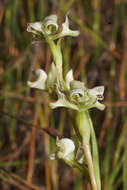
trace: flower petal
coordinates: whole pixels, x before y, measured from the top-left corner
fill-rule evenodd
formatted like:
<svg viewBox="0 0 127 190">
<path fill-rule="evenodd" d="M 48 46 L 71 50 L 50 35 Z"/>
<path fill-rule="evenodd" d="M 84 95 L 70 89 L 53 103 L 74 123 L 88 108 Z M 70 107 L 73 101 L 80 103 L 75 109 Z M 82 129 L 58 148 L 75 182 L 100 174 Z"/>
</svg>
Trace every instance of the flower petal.
<svg viewBox="0 0 127 190">
<path fill-rule="evenodd" d="M 104 110 L 105 109 L 105 105 L 100 103 L 101 102 L 96 101 L 96 103 L 92 106 L 98 108 L 100 110 Z"/>
<path fill-rule="evenodd" d="M 69 108 L 74 110 L 78 110 L 78 107 L 74 104 L 71 103 L 64 98 L 65 99 L 60 98 L 62 99 L 59 99 L 55 102 L 49 103 L 49 107 L 50 105 L 51 109 L 54 109 L 58 107 L 64 107 Z"/>
<path fill-rule="evenodd" d="M 38 75 L 38 80 L 34 82 L 29 81 L 27 82 L 28 86 L 30 86 L 32 88 L 37 88 L 43 90 L 45 90 L 45 82 L 47 78 L 47 76 L 46 72 L 40 69 L 39 68 L 36 72 L 37 77 Z"/>
<path fill-rule="evenodd" d="M 100 86 L 96 87 L 92 88 L 94 89 L 89 89 L 88 92 L 90 95 L 91 96 L 96 98 L 96 96 L 98 100 L 103 100 L 104 86 Z"/>
<path fill-rule="evenodd" d="M 79 31 L 76 30 L 74 31 L 70 29 L 69 28 L 69 22 L 68 17 L 67 15 L 65 21 L 62 25 L 62 29 L 61 36 L 78 36 L 79 35 Z"/>
<path fill-rule="evenodd" d="M 63 107 L 70 108 L 76 110 L 78 110 L 78 108 L 75 104 L 71 103 L 68 101 L 63 93 L 59 91 L 58 86 L 56 86 L 56 91 L 58 96 L 58 100 L 55 102 L 49 103 L 49 106 L 53 109 L 57 108 L 58 107 Z"/>
<path fill-rule="evenodd" d="M 57 71 L 54 63 L 52 62 L 50 70 L 48 74 L 46 82 L 46 86 L 49 92 L 52 92 L 54 90 L 57 80 Z"/>
<path fill-rule="evenodd" d="M 27 32 L 33 32 L 34 34 L 34 30 L 36 33 L 36 31 L 41 32 L 42 30 L 42 22 L 37 22 L 33 23 L 28 23 L 27 28 Z"/>
<path fill-rule="evenodd" d="M 65 83 L 66 81 L 66 86 L 69 91 L 70 88 L 70 83 L 73 79 L 74 81 L 73 77 L 73 73 L 72 69 L 66 74 Z"/>
</svg>

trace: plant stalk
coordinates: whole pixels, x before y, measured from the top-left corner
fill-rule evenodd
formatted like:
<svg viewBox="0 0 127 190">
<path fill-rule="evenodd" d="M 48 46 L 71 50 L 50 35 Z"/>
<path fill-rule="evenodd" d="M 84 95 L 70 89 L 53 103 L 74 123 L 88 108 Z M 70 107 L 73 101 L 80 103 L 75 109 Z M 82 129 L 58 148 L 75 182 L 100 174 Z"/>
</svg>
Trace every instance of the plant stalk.
<svg viewBox="0 0 127 190">
<path fill-rule="evenodd" d="M 86 112 L 77 112 L 77 116 L 76 120 L 78 129 L 80 134 L 82 137 L 83 147 L 85 155 L 86 160 L 88 167 L 89 174 L 92 188 L 94 190 L 100 190 L 100 188 L 98 184 L 97 185 L 97 180 L 95 175 L 93 159 L 92 160 L 91 147 L 90 143 L 91 131 L 91 126 L 90 117 L 88 111 L 84 111 Z"/>
<path fill-rule="evenodd" d="M 54 62 L 56 66 L 58 77 L 57 82 L 58 80 L 58 85 L 63 92 L 64 88 L 64 82 L 63 78 L 62 63 L 62 59 L 61 44 L 61 40 L 58 40 L 56 45 L 54 41 L 50 39 L 49 41 L 47 38 L 47 41 L 49 45 L 53 58 Z"/>
</svg>

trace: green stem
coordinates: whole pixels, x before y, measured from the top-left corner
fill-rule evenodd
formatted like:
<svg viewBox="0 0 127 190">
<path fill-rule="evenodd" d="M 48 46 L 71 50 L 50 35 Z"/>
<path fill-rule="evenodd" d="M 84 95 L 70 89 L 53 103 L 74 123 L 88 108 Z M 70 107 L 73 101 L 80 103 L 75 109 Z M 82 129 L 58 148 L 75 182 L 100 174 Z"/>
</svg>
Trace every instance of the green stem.
<svg viewBox="0 0 127 190">
<path fill-rule="evenodd" d="M 92 121 L 90 116 L 88 112 L 89 117 L 88 115 L 90 124 L 91 136 L 91 144 L 92 154 L 93 160 L 94 170 L 96 179 L 97 187 L 98 185 L 98 190 L 101 190 L 101 183 L 100 172 L 99 163 L 98 148 L 96 137 L 95 132 L 94 130 Z"/>
<path fill-rule="evenodd" d="M 85 153 L 86 159 L 88 166 L 89 173 L 91 181 L 91 183 L 93 190 L 99 190 L 97 189 L 96 178 L 95 177 L 93 163 L 90 149 L 90 145 L 84 141 L 83 143 L 84 147 L 84 151 Z"/>
<path fill-rule="evenodd" d="M 88 168 L 89 173 L 92 187 L 93 190 L 99 190 L 97 186 L 96 179 L 95 175 L 94 170 L 93 162 L 91 153 L 90 142 L 91 125 L 89 118 L 90 117 L 88 111 L 84 111 L 86 112 L 77 112 L 77 123 L 79 132 L 82 137 L 82 140 L 84 149 L 85 157 L 87 162 Z"/>
<path fill-rule="evenodd" d="M 61 90 L 63 91 L 64 89 L 64 82 L 63 78 L 62 65 L 62 59 L 61 44 L 61 40 L 58 40 L 57 44 L 56 45 L 54 41 L 50 39 L 49 41 L 47 38 L 47 41 L 51 50 L 51 51 L 55 65 L 56 65 L 58 80 L 58 84 Z"/>
</svg>

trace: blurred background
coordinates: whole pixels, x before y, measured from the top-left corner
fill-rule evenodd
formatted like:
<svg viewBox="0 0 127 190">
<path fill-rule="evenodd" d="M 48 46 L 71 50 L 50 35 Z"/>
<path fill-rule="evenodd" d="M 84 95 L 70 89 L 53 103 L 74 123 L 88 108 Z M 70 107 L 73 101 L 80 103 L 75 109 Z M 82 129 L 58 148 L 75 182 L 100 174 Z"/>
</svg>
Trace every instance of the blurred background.
<svg viewBox="0 0 127 190">
<path fill-rule="evenodd" d="M 85 85 L 90 88 L 99 85 L 105 85 L 104 103 L 107 107 L 103 112 L 96 109 L 91 110 L 91 114 L 98 142 L 102 183 L 102 190 L 127 190 L 127 100 L 126 96 L 127 92 L 127 0 L 85 0 L 23 0 L 2 0 L 0 3 L 0 190 L 27 190 L 31 189 L 36 190 L 91 190 L 86 180 L 82 177 L 77 169 L 71 169 L 61 161 L 51 161 L 48 156 L 55 151 L 55 138 L 58 134 L 64 137 L 69 137 L 74 135 L 73 126 L 75 122 L 74 111 L 68 112 L 67 109 L 61 108 L 54 110 L 49 109 L 48 104 L 51 100 L 46 93 L 35 89 L 29 89 L 27 86 L 27 80 L 36 80 L 31 71 L 41 68 L 48 72 L 52 59 L 48 45 L 43 42 L 33 42 L 31 34 L 26 32 L 27 23 L 37 21 L 41 21 L 47 16 L 51 14 L 57 14 L 59 19 L 59 24 L 65 20 L 65 16 L 68 11 L 70 12 L 70 28 L 80 31 L 80 36 L 76 38 L 67 37 L 62 41 L 63 61 L 64 61 L 63 70 L 65 75 L 70 68 L 74 69 L 74 78 L 84 81 Z"/>
</svg>

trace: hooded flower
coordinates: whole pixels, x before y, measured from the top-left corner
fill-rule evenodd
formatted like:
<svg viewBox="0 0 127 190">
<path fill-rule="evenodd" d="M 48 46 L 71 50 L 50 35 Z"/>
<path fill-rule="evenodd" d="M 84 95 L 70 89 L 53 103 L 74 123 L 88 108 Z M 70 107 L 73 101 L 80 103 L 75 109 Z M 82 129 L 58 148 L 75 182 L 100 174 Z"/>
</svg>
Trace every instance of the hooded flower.
<svg viewBox="0 0 127 190">
<path fill-rule="evenodd" d="M 38 79 L 34 82 L 29 81 L 27 82 L 28 86 L 32 88 L 36 88 L 41 90 L 45 90 L 49 92 L 50 93 L 52 93 L 56 87 L 57 75 L 56 68 L 53 62 L 51 65 L 51 68 L 48 74 L 48 76 L 45 71 L 41 69 L 36 70 L 35 73 L 37 75 Z"/>
<path fill-rule="evenodd" d="M 75 147 L 74 143 L 71 139 L 67 138 L 64 138 L 60 139 L 57 137 L 56 141 L 56 145 L 58 149 L 56 153 L 52 153 L 50 156 L 51 161 L 52 160 L 57 159 L 55 158 L 61 159 L 67 164 L 72 167 L 75 167 Z"/>
<path fill-rule="evenodd" d="M 56 143 L 56 144 L 59 149 L 57 153 L 57 157 L 60 159 L 63 159 L 70 160 L 74 159 L 74 153 L 75 147 L 74 143 L 71 139 L 67 138 L 63 138 L 61 139 L 57 138 Z"/>
<path fill-rule="evenodd" d="M 88 175 L 88 170 L 85 166 L 84 168 L 84 154 L 79 156 L 81 157 L 77 159 L 76 156 L 77 158 L 76 154 L 77 150 L 75 149 L 77 149 L 74 142 L 70 139 L 69 138 L 65 138 L 59 139 L 58 136 L 56 140 L 56 144 L 58 151 L 57 149 L 56 153 L 52 153 L 50 156 L 50 160 L 54 160 L 57 159 L 57 158 L 62 160 L 71 167 L 76 168 L 77 168 L 82 172 L 84 172 L 85 169 L 86 175 L 87 177 Z"/>
<path fill-rule="evenodd" d="M 28 86 L 32 87 L 30 88 L 35 88 L 39 89 L 44 90 L 46 89 L 45 84 L 47 77 L 47 76 L 46 72 L 41 69 L 39 69 L 35 71 L 36 75 L 38 76 L 38 80 L 34 82 L 29 81 L 27 82 Z"/>
<path fill-rule="evenodd" d="M 47 36 L 45 35 L 49 35 L 52 34 L 58 30 L 57 17 L 56 15 L 49 15 L 51 16 L 47 16 L 43 21 L 44 22 L 40 22 L 28 23 L 27 27 L 27 31 L 37 35 L 41 34 Z"/>
<path fill-rule="evenodd" d="M 53 15 L 48 16 L 41 22 L 28 23 L 27 27 L 27 31 L 33 33 L 33 36 L 34 34 L 35 38 L 40 39 L 42 38 L 43 40 L 43 37 L 54 40 L 61 38 L 65 36 L 77 36 L 79 35 L 79 31 L 76 31 L 69 29 L 69 22 L 68 17 L 67 15 L 65 21 L 62 25 L 62 31 L 59 32 L 58 30 L 59 26 L 57 22 L 57 16 L 53 14 Z M 56 33 L 57 31 L 57 35 Z"/>
<path fill-rule="evenodd" d="M 67 90 L 67 92 L 65 93 L 60 91 L 57 86 L 57 91 L 58 99 L 56 102 L 50 103 L 51 108 L 53 109 L 59 107 L 64 107 L 69 108 L 80 111 L 85 111 L 91 108 L 95 107 L 101 110 L 102 110 L 106 107 L 104 105 L 99 102 L 99 100 L 103 100 L 104 86 L 98 86 L 92 89 L 89 89 L 84 86 L 84 83 L 73 79 L 73 73 L 71 69 L 67 74 L 65 79 L 65 83 Z"/>
</svg>

